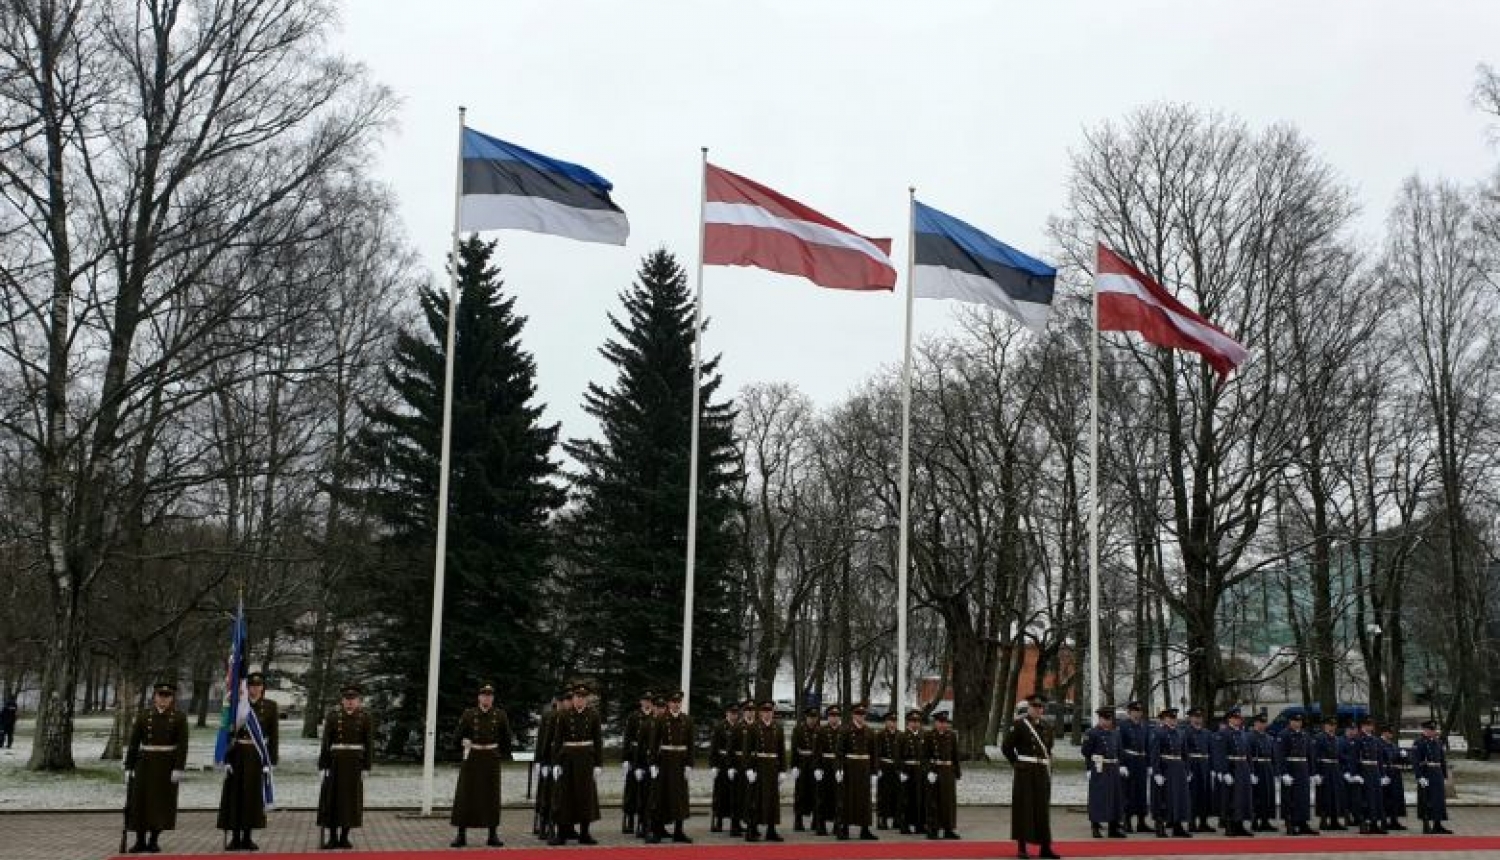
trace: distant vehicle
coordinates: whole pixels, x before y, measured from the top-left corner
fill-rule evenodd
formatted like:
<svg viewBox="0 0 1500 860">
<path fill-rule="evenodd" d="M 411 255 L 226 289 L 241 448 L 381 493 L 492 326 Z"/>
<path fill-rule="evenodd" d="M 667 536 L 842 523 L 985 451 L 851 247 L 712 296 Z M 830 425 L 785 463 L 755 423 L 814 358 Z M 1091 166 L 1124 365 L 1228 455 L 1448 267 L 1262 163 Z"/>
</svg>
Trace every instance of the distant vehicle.
<svg viewBox="0 0 1500 860">
<path fill-rule="evenodd" d="M 1267 730 L 1269 734 L 1277 735 L 1287 727 L 1290 717 L 1299 713 L 1304 719 L 1304 730 L 1309 731 L 1316 725 L 1320 725 L 1322 721 L 1321 708 L 1317 703 L 1312 705 L 1295 705 L 1286 707 L 1272 720 Z M 1336 713 L 1340 729 L 1369 715 L 1368 706 L 1363 704 L 1342 703 L 1337 706 Z"/>
</svg>

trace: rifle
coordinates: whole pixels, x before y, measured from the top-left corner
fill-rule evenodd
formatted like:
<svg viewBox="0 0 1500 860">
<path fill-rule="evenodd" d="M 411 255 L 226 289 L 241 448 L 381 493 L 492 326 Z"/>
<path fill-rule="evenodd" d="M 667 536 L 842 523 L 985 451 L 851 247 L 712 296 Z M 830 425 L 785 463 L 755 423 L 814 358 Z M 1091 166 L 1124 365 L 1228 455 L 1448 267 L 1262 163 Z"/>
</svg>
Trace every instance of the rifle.
<svg viewBox="0 0 1500 860">
<path fill-rule="evenodd" d="M 126 791 L 123 812 L 122 830 L 120 840 L 118 853 L 123 854 L 127 852 L 127 841 L 130 823 L 129 819 L 133 789 L 133 776 L 132 771 L 126 769 L 125 774 Z"/>
</svg>

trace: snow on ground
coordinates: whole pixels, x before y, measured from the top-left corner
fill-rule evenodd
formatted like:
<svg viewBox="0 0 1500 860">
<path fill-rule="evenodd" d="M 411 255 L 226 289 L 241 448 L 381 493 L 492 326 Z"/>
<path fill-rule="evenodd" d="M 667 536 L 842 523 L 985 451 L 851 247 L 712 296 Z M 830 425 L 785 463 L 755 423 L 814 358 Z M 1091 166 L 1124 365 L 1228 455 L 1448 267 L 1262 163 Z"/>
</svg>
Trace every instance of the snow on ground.
<svg viewBox="0 0 1500 860">
<path fill-rule="evenodd" d="M 123 780 L 120 762 L 99 760 L 110 728 L 107 718 L 80 718 L 73 743 L 77 771 L 67 774 L 35 773 L 24 768 L 31 751 L 30 725 L 23 725 L 12 749 L 0 750 L 0 812 L 27 811 L 99 810 L 117 808 L 123 801 Z M 310 808 L 316 806 L 319 782 L 316 766 L 318 742 L 296 737 L 295 725 L 285 724 L 280 747 L 281 765 L 275 771 L 278 808 Z M 212 764 L 215 730 L 195 729 L 190 743 L 189 770 L 179 792 L 183 809 L 216 809 L 221 781 Z M 421 805 L 422 768 L 415 764 L 386 765 L 377 762 L 364 787 L 369 808 L 407 808 Z M 959 790 L 961 805 L 1009 804 L 1011 797 L 1011 772 L 1007 766 L 978 762 L 966 764 Z M 1456 767 L 1459 805 L 1500 805 L 1500 762 L 1458 761 Z M 1066 743 L 1058 748 L 1059 771 L 1055 774 L 1053 796 L 1056 804 L 1071 805 L 1086 803 L 1086 783 L 1076 747 Z M 506 766 L 502 790 L 508 805 L 525 806 L 528 766 L 520 763 Z M 434 804 L 441 807 L 451 804 L 458 768 L 440 763 L 435 774 Z M 607 766 L 600 787 L 600 801 L 605 804 L 618 803 L 622 788 L 620 765 Z M 708 804 L 711 794 L 711 779 L 706 766 L 699 766 L 692 774 L 691 792 L 694 803 Z M 1415 803 L 1414 785 L 1408 783 L 1408 800 Z M 789 801 L 792 788 L 787 785 L 782 796 Z"/>
</svg>

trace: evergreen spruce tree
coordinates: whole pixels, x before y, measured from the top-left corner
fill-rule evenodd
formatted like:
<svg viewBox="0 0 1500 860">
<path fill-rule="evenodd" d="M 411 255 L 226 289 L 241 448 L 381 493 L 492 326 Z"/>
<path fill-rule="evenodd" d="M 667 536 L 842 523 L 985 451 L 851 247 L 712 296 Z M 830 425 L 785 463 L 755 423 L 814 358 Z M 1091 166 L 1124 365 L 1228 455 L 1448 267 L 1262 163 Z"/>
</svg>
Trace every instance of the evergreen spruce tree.
<svg viewBox="0 0 1500 860">
<path fill-rule="evenodd" d="M 599 421 L 600 437 L 566 442 L 567 451 L 583 468 L 576 486 L 579 504 L 566 528 L 570 538 L 572 624 L 567 628 L 581 669 L 597 678 L 609 707 L 632 706 L 641 689 L 674 689 L 680 679 L 688 495 L 694 306 L 684 272 L 670 252 L 661 249 L 645 256 L 634 285 L 622 295 L 624 317 L 609 316 L 616 334 L 600 351 L 619 371 L 612 387 L 591 384 L 585 396 L 585 410 Z M 721 384 L 716 359 L 704 362 L 702 374 L 692 697 L 695 710 L 734 694 L 734 657 L 743 628 L 730 570 L 734 548 L 735 486 L 742 478 L 730 404 L 713 400 Z"/>
<path fill-rule="evenodd" d="M 498 702 L 511 703 L 513 714 L 544 700 L 553 685 L 538 630 L 542 615 L 542 593 L 551 569 L 550 516 L 564 501 L 552 455 L 559 426 L 541 424 L 543 406 L 535 401 L 535 362 L 519 343 L 525 319 L 516 315 L 492 261 L 496 245 L 475 238 L 462 242 L 458 251 L 459 290 L 452 417 L 450 486 L 439 714 L 440 752 L 444 752 L 461 709 L 471 704 L 481 679 L 495 682 Z M 420 298 L 426 332 L 400 334 L 388 376 L 400 405 L 369 408 L 370 426 L 358 446 L 371 472 L 382 478 L 365 499 L 385 526 L 381 564 L 369 572 L 367 583 L 379 608 L 374 629 L 364 640 L 377 674 L 399 702 L 389 747 L 402 752 L 407 734 L 421 726 L 425 705 L 435 539 L 448 301 L 445 291 L 425 289 Z"/>
</svg>

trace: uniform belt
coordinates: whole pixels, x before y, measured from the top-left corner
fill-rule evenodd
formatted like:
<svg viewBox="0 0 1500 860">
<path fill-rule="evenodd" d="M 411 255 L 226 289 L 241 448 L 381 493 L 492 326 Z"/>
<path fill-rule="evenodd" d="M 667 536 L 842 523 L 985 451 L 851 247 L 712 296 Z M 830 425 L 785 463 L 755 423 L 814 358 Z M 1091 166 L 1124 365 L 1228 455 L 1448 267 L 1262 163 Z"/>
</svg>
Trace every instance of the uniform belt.
<svg viewBox="0 0 1500 860">
<path fill-rule="evenodd" d="M 1145 754 L 1139 751 L 1129 750 L 1123 750 L 1124 754 L 1128 755 L 1137 756 L 1141 756 Z"/>
<path fill-rule="evenodd" d="M 807 749 L 798 749 L 796 754 L 803 756 L 811 756 L 815 754 L 813 750 Z"/>
<path fill-rule="evenodd" d="M 562 743 L 564 747 L 576 748 L 583 747 L 593 747 L 593 741 L 570 741 Z"/>
<path fill-rule="evenodd" d="M 1360 764 L 1366 767 L 1379 767 L 1381 763 L 1377 761 L 1360 760 Z"/>
<path fill-rule="evenodd" d="M 1270 762 L 1274 759 L 1263 757 L 1252 757 L 1252 762 Z"/>
<path fill-rule="evenodd" d="M 1206 759 L 1210 756 L 1205 753 L 1196 753 L 1194 754 L 1189 754 L 1189 758 L 1198 759 Z"/>
<path fill-rule="evenodd" d="M 1033 764 L 1048 764 L 1050 760 L 1044 757 L 1039 757 L 1024 755 L 1018 755 L 1017 757 L 1018 761 Z"/>
<path fill-rule="evenodd" d="M 1305 762 L 1309 760 L 1305 757 L 1295 757 L 1289 756 L 1284 758 L 1284 761 L 1301 762 Z"/>
<path fill-rule="evenodd" d="M 870 756 L 867 754 L 846 754 L 845 757 L 848 760 L 869 760 Z"/>
<path fill-rule="evenodd" d="M 331 751 L 362 751 L 366 748 L 361 744 L 351 744 L 335 743 L 330 746 Z"/>
<path fill-rule="evenodd" d="M 178 749 L 176 745 L 142 745 L 139 749 L 143 752 L 174 752 Z"/>
<path fill-rule="evenodd" d="M 921 762 L 917 760 L 904 760 L 900 763 L 907 766 L 920 766 Z"/>
<path fill-rule="evenodd" d="M 822 753 L 820 757 L 827 759 L 831 759 L 835 758 L 835 754 L 831 753 Z"/>
<path fill-rule="evenodd" d="M 720 755 L 726 755 L 729 751 L 726 749 L 719 749 L 714 752 Z"/>
<path fill-rule="evenodd" d="M 1181 760 L 1182 757 L 1179 755 L 1159 754 L 1159 759 L 1172 760 Z"/>
<path fill-rule="evenodd" d="M 242 745 L 255 745 L 256 742 L 252 739 L 237 739 L 235 743 Z"/>
<path fill-rule="evenodd" d="M 498 748 L 498 744 L 494 743 L 489 744 L 470 744 L 470 749 L 482 751 L 494 750 Z"/>
<path fill-rule="evenodd" d="M 1443 767 L 1443 764 L 1438 762 L 1423 762 L 1418 766 L 1437 768 Z"/>
<path fill-rule="evenodd" d="M 880 758 L 880 762 L 884 763 L 889 764 L 895 763 L 895 760 L 891 758 L 885 758 Z"/>
<path fill-rule="evenodd" d="M 952 762 L 948 760 L 939 760 L 931 762 L 932 766 L 951 766 Z M 1038 761 L 1032 757 L 1022 756 L 1017 757 L 1023 761 L 1031 760 L 1032 761 Z"/>
<path fill-rule="evenodd" d="M 1230 761 L 1246 761 L 1248 757 L 1243 755 L 1239 756 L 1226 756 L 1226 759 Z"/>
<path fill-rule="evenodd" d="M 1112 759 L 1104 758 L 1106 759 L 1101 759 L 1099 763 L 1106 764 L 1118 764 L 1120 760 L 1116 759 Z"/>
<path fill-rule="evenodd" d="M 663 745 L 658 748 L 662 751 L 683 752 L 687 751 L 687 746 L 683 745 Z"/>
<path fill-rule="evenodd" d="M 1338 764 L 1340 760 L 1336 759 L 1319 758 L 1318 761 L 1321 763 L 1325 763 Z"/>
<path fill-rule="evenodd" d="M 758 752 L 754 754 L 756 758 L 772 759 L 776 759 L 780 757 L 780 753 L 768 752 Z"/>
</svg>

